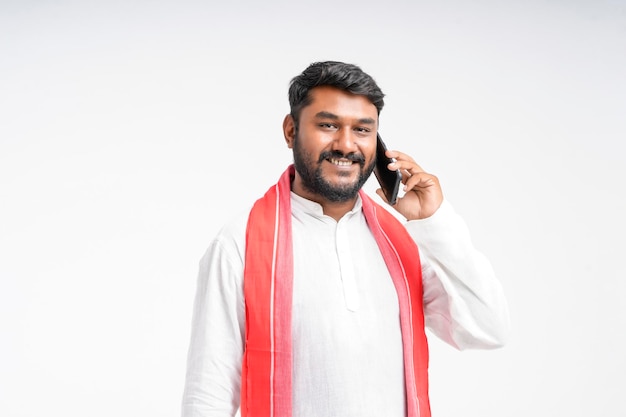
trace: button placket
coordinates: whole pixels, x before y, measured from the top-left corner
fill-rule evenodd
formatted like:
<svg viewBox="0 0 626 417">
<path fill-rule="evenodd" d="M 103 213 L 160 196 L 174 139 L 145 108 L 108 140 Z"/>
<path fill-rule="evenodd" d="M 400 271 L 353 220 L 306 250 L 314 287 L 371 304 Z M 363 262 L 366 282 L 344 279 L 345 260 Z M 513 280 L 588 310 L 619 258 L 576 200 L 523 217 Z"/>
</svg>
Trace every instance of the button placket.
<svg viewBox="0 0 626 417">
<path fill-rule="evenodd" d="M 338 223 L 336 229 L 336 244 L 338 261 L 340 268 L 344 297 L 347 309 L 351 311 L 357 311 L 360 304 L 354 264 L 351 253 L 347 221 L 347 217 L 341 219 Z"/>
</svg>

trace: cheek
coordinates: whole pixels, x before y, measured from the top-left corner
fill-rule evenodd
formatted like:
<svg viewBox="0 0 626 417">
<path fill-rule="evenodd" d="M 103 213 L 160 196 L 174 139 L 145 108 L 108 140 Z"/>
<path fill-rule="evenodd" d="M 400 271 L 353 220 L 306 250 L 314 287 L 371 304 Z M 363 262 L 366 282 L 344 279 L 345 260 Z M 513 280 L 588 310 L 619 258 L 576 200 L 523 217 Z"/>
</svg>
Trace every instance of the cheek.
<svg viewBox="0 0 626 417">
<path fill-rule="evenodd" d="M 332 137 L 328 137 L 317 132 L 305 129 L 301 129 L 295 137 L 295 140 L 298 141 L 301 148 L 306 148 L 309 152 L 313 152 L 320 151 L 326 148 L 331 145 L 333 141 Z"/>
<path fill-rule="evenodd" d="M 377 146 L 376 140 L 372 141 L 369 141 L 361 147 L 361 150 L 367 161 L 372 161 L 375 159 Z"/>
</svg>

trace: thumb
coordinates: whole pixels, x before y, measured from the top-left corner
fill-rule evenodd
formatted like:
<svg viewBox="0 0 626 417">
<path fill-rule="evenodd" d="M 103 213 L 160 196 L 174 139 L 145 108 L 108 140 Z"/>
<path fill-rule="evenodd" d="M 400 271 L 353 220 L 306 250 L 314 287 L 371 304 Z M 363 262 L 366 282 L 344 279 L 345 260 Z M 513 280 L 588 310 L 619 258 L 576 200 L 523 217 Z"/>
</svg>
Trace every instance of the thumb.
<svg viewBox="0 0 626 417">
<path fill-rule="evenodd" d="M 381 187 L 376 190 L 376 194 L 383 199 L 383 201 L 387 202 L 388 204 L 388 201 L 384 194 L 384 193 Z"/>
</svg>

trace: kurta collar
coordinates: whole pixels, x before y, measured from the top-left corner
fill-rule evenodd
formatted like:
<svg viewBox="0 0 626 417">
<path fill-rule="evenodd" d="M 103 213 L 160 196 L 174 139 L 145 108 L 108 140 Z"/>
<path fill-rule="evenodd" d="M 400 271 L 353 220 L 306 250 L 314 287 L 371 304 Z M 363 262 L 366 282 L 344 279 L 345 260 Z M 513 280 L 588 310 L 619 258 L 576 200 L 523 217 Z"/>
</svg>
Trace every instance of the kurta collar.
<svg viewBox="0 0 626 417">
<path fill-rule="evenodd" d="M 324 219 L 332 219 L 331 217 L 324 214 L 322 206 L 318 203 L 307 199 L 298 195 L 291 191 L 291 204 L 292 212 L 296 217 L 300 214 L 310 215 L 321 220 Z M 362 212 L 362 200 L 359 194 L 353 208 L 353 209 L 346 213 L 343 218 L 349 217 Z"/>
</svg>

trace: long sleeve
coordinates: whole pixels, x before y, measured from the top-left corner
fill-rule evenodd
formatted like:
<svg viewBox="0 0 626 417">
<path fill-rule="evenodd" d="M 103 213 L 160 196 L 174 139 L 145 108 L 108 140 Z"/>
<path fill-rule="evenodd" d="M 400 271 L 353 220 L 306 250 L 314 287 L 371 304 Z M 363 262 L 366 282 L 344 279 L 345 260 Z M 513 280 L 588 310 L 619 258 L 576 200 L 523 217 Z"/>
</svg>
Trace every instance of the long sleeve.
<svg viewBox="0 0 626 417">
<path fill-rule="evenodd" d="M 193 314 L 191 339 L 188 353 L 187 370 L 182 406 L 182 417 L 233 417 L 238 410 L 240 399 L 241 362 L 243 353 L 244 321 L 243 313 L 242 274 L 241 241 L 222 232 L 212 243 L 200 262 L 199 272 Z"/>
<path fill-rule="evenodd" d="M 487 259 L 473 247 L 467 227 L 448 202 L 444 201 L 442 205 L 434 215 L 424 220 L 409 221 L 405 226 L 418 245 L 421 260 L 424 289 L 424 308 L 427 327 L 441 339 L 458 349 L 480 348 L 484 349 L 501 347 L 506 341 L 510 328 L 508 309 L 501 285 L 496 278 L 492 267 Z"/>
</svg>

